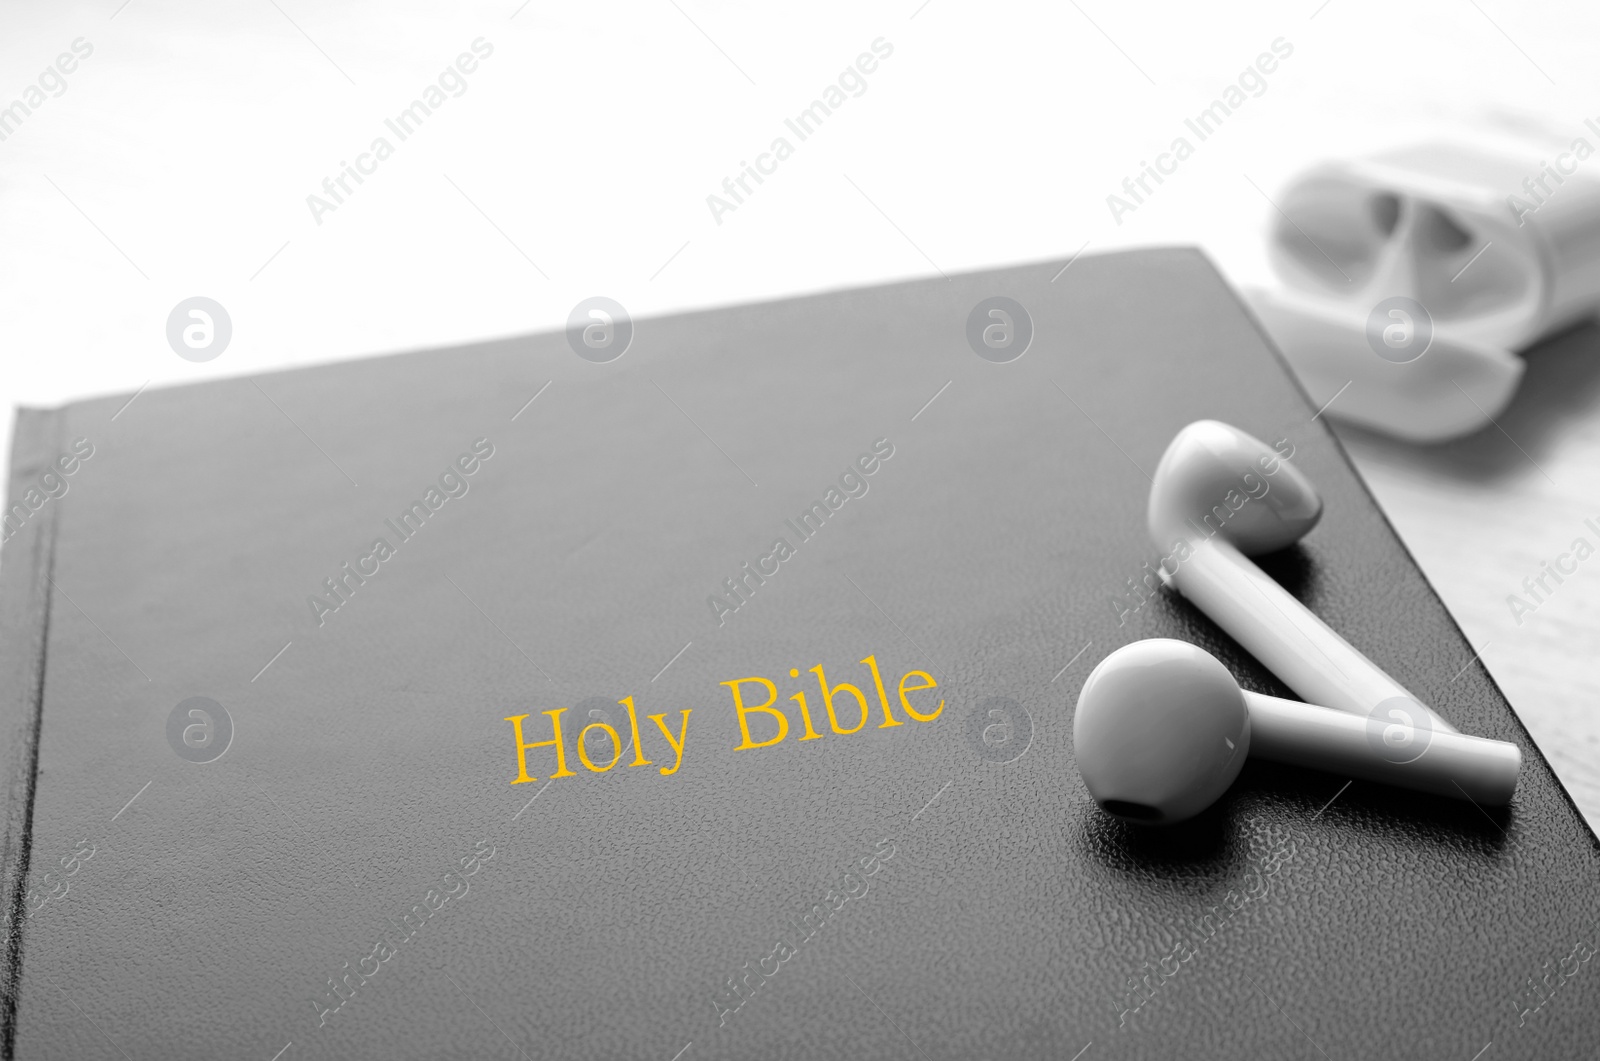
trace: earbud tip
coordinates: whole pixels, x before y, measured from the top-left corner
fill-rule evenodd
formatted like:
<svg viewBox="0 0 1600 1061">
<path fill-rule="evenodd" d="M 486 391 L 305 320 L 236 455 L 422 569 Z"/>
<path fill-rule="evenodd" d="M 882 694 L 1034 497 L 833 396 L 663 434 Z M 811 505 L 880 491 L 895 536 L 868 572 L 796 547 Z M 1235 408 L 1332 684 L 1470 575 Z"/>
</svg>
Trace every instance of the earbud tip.
<svg viewBox="0 0 1600 1061">
<path fill-rule="evenodd" d="M 1323 503 L 1310 481 L 1286 459 L 1293 446 L 1286 439 L 1278 449 L 1225 422 L 1201 419 L 1186 426 L 1172 439 L 1154 475 L 1147 515 L 1148 527 L 1155 545 L 1166 550 L 1179 540 L 1190 541 L 1219 533 L 1246 555 L 1259 555 L 1285 548 L 1308 533 L 1320 519 Z"/>
<path fill-rule="evenodd" d="M 1103 811 L 1141 824 L 1170 824 L 1190 818 L 1212 804 L 1235 780 L 1249 751 L 1250 718 L 1238 683 L 1220 662 L 1197 646 L 1171 639 L 1151 639 L 1124 646 L 1102 660 L 1086 681 L 1078 700 L 1074 723 L 1075 756 L 1086 787 Z"/>
</svg>

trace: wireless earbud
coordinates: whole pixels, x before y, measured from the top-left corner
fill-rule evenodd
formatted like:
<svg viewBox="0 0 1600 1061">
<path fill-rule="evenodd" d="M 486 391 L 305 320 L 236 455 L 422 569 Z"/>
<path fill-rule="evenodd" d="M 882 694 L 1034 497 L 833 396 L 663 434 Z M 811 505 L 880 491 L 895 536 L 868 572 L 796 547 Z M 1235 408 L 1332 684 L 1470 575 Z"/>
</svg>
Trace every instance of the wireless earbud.
<svg viewBox="0 0 1600 1061">
<path fill-rule="evenodd" d="M 1076 760 L 1087 789 L 1100 807 L 1112 815 L 1135 822 L 1166 825 L 1192 817 L 1213 803 L 1235 781 L 1247 755 L 1490 805 L 1509 803 L 1520 771 L 1520 750 L 1513 744 L 1430 729 L 1425 709 L 1410 699 L 1384 704 L 1368 718 L 1242 690 L 1221 662 L 1197 646 L 1171 639 L 1150 639 L 1123 646 L 1101 661 L 1089 676 L 1079 696 L 1073 725 Z"/>
<path fill-rule="evenodd" d="M 1428 710 L 1419 700 L 1320 620 L 1248 558 L 1289 546 L 1315 526 L 1322 512 L 1322 502 L 1308 479 L 1263 442 L 1230 425 L 1204 419 L 1187 425 L 1170 443 L 1155 472 L 1148 509 L 1148 529 L 1156 545 L 1169 553 L 1162 566 L 1168 582 L 1306 701 L 1363 716 L 1387 701 L 1403 698 Z M 1435 732 L 1456 732 L 1446 721 L 1429 711 L 1430 729 Z"/>
</svg>

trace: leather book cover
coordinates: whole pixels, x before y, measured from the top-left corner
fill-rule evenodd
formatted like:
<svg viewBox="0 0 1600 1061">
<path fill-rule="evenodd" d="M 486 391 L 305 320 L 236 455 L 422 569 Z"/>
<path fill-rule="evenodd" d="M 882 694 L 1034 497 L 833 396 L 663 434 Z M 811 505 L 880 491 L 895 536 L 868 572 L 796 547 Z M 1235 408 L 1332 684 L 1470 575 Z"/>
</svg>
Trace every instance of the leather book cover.
<svg viewBox="0 0 1600 1061">
<path fill-rule="evenodd" d="M 510 339 L 90 400 L 19 416 L 0 569 L 0 684 L 5 804 L 3 1049 L 15 1058 L 768 1059 L 1592 1057 L 1600 1039 L 1596 840 L 1305 397 L 1232 291 L 1198 251 L 1158 248 L 723 308 Z M 1095 808 L 1073 763 L 1073 705 L 1092 666 L 1123 643 L 1181 637 L 1214 652 L 1250 689 L 1292 695 L 1181 597 L 1149 588 L 1148 476 L 1174 433 L 1200 417 L 1227 421 L 1291 454 L 1326 502 L 1318 528 L 1262 565 L 1310 608 L 1463 731 L 1518 744 L 1526 763 L 1514 804 L 1502 813 L 1321 773 L 1252 762 L 1220 803 L 1190 824 L 1159 830 L 1129 827 Z"/>
</svg>

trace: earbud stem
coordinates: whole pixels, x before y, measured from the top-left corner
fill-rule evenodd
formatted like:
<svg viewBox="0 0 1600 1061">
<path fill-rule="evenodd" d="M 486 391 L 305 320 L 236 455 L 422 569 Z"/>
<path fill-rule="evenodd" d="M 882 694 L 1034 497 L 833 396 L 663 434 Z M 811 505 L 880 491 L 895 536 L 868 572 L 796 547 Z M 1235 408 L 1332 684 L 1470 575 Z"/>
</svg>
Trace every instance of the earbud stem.
<svg viewBox="0 0 1600 1061">
<path fill-rule="evenodd" d="M 1374 748 L 1367 719 L 1339 711 L 1244 691 L 1251 726 L 1249 752 L 1252 756 L 1488 805 L 1505 805 L 1512 799 L 1520 769 L 1520 750 L 1516 745 L 1447 731 L 1415 731 L 1409 736 L 1421 752 L 1409 762 L 1393 762 Z"/>
<path fill-rule="evenodd" d="M 1221 535 L 1191 545 L 1192 554 L 1168 574 L 1172 584 L 1275 675 L 1309 703 L 1364 717 L 1385 700 L 1403 696 L 1422 706 L 1427 706 L 1342 638 Z M 1456 729 L 1430 709 L 1434 733 L 1454 733 Z"/>
</svg>

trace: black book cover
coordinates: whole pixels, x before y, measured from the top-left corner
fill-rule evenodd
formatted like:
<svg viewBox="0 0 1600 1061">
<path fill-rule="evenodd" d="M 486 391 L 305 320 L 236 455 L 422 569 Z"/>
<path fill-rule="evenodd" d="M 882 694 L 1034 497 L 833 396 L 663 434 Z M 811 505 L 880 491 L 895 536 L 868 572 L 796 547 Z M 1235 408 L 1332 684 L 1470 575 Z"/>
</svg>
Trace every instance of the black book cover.
<svg viewBox="0 0 1600 1061">
<path fill-rule="evenodd" d="M 592 364 L 556 333 L 92 400 L 18 418 L 0 586 L 5 806 L 4 1054 L 26 1058 L 886 1058 L 1593 1057 L 1597 1037 L 1596 840 L 1338 448 L 1236 297 L 1199 252 L 1153 249 L 637 321 L 623 357 Z M 1320 773 L 1253 764 L 1218 805 L 1188 826 L 1135 830 L 1098 812 L 1078 779 L 1071 738 L 1076 693 L 1096 661 L 1140 637 L 1184 637 L 1216 653 L 1250 689 L 1291 695 L 1183 599 L 1139 588 L 1158 553 L 1143 533 L 1149 473 L 1179 427 L 1216 418 L 1288 448 L 1326 501 L 1320 527 L 1262 565 L 1345 637 L 1466 732 L 1518 743 L 1526 759 L 1516 802 L 1503 814 Z"/>
</svg>

